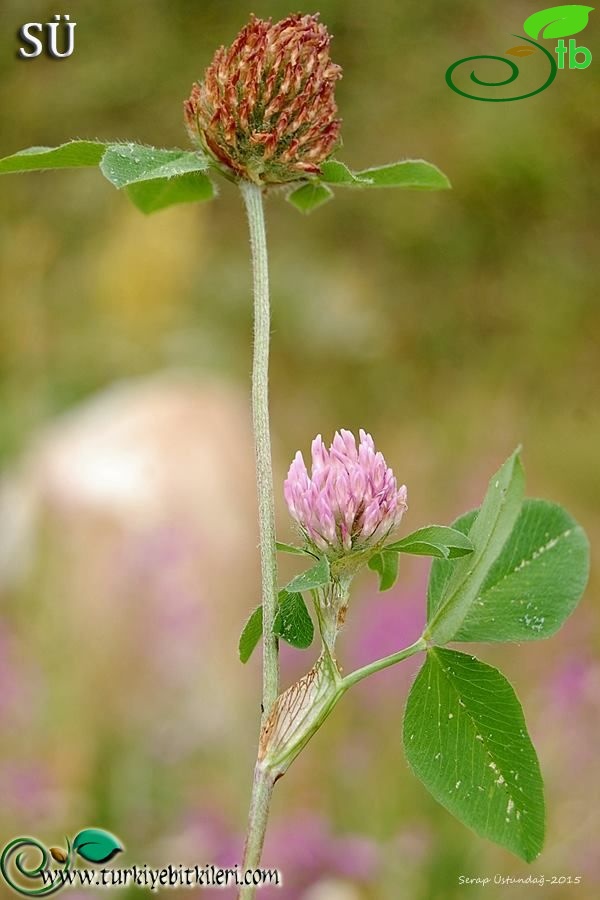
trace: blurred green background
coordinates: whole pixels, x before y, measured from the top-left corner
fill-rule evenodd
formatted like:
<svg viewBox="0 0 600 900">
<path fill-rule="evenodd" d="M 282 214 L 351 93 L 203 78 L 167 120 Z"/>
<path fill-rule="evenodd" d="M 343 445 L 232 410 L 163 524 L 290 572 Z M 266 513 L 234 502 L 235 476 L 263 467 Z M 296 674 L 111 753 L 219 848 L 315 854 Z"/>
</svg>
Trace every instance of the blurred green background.
<svg viewBox="0 0 600 900">
<path fill-rule="evenodd" d="M 89 824 L 112 829 L 127 845 L 126 863 L 239 861 L 258 723 L 259 659 L 242 668 L 235 652 L 239 630 L 259 591 L 249 412 L 251 309 L 247 239 L 240 197 L 228 183 L 213 204 L 175 208 L 145 219 L 94 170 L 3 178 L 0 196 L 0 729 L 0 841 L 31 832 L 52 846 Z M 530 493 L 562 503 L 586 526 L 593 547 L 599 538 L 598 279 L 598 60 L 584 71 L 562 70 L 549 91 L 517 103 L 476 103 L 452 93 L 443 82 L 447 65 L 472 53 L 503 53 L 538 4 L 382 0 L 370 9 L 358 0 L 322 0 L 318 7 L 334 38 L 332 56 L 345 70 L 337 92 L 345 142 L 338 156 L 355 168 L 421 156 L 447 172 L 455 190 L 441 194 L 348 191 L 306 219 L 276 195 L 267 201 L 274 305 L 271 396 L 280 531 L 289 533 L 280 487 L 292 454 L 339 427 L 367 428 L 410 493 L 406 527 L 446 521 L 479 501 L 491 471 L 522 441 Z M 533 887 L 460 886 L 459 876 L 582 875 L 581 885 L 543 887 L 543 897 L 595 898 L 600 888 L 598 766 L 600 671 L 594 573 L 586 597 L 559 637 L 539 644 L 478 648 L 478 653 L 507 672 L 521 697 L 547 782 L 548 832 L 546 851 L 531 867 L 476 837 L 437 806 L 407 770 L 401 747 L 401 717 L 412 666 L 385 672 L 350 694 L 277 789 L 265 862 L 283 868 L 287 885 L 273 897 L 314 900 L 530 897 Z M 294 10 L 283 2 L 229 3 L 187 0 L 51 4 L 37 0 L 3 0 L 0 16 L 0 155 L 72 138 L 127 139 L 165 147 L 187 146 L 180 105 L 220 44 L 230 42 L 251 13 L 279 18 Z M 406 564 L 399 588 L 381 598 L 367 576 L 356 596 L 341 651 L 347 667 L 404 645 L 418 635 L 423 619 L 426 566 Z M 67 60 L 17 60 L 17 29 L 26 21 L 48 21 L 60 11 L 77 21 L 75 54 Z M 307 668 L 312 652 L 284 652 L 285 680 Z M 578 40 L 598 54 L 596 12 Z"/>
</svg>

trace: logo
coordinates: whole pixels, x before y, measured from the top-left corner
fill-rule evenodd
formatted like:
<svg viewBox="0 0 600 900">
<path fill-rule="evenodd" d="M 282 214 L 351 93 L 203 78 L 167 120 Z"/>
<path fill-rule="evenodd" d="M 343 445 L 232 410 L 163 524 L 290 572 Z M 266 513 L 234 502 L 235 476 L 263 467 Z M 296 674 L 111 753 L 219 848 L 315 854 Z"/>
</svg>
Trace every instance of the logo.
<svg viewBox="0 0 600 900">
<path fill-rule="evenodd" d="M 587 47 L 579 46 L 572 36 L 581 32 L 587 26 L 589 14 L 594 8 L 581 5 L 561 5 L 542 10 L 533 14 L 526 19 L 523 26 L 526 35 L 512 35 L 527 43 L 517 45 L 505 51 L 507 55 L 522 58 L 542 54 L 549 66 L 549 72 L 544 83 L 517 96 L 478 96 L 465 89 L 471 85 L 459 86 L 455 81 L 457 67 L 479 60 L 489 60 L 498 61 L 509 67 L 511 73 L 503 80 L 489 81 L 479 78 L 473 69 L 470 73 L 470 81 L 483 88 L 500 88 L 515 82 L 521 72 L 514 61 L 503 56 L 483 55 L 469 56 L 454 63 L 446 70 L 445 81 L 453 91 L 467 98 L 487 102 L 506 102 L 525 99 L 540 93 L 551 85 L 560 69 L 586 69 L 592 62 L 592 53 Z M 547 40 L 560 39 L 552 51 L 537 41 L 541 38 Z M 565 37 L 570 38 L 567 45 Z"/>
<path fill-rule="evenodd" d="M 87 828 L 77 834 L 72 842 L 66 839 L 67 850 L 57 847 L 47 848 L 39 841 L 34 838 L 26 837 L 15 838 L 5 846 L 0 857 L 0 872 L 9 886 L 18 893 L 25 896 L 36 897 L 48 896 L 69 884 L 69 878 L 59 877 L 73 868 L 77 855 L 90 864 L 105 864 L 124 849 L 117 838 L 109 832 L 95 828 Z M 30 859 L 32 849 L 38 856 L 38 865 L 33 864 Z"/>
</svg>

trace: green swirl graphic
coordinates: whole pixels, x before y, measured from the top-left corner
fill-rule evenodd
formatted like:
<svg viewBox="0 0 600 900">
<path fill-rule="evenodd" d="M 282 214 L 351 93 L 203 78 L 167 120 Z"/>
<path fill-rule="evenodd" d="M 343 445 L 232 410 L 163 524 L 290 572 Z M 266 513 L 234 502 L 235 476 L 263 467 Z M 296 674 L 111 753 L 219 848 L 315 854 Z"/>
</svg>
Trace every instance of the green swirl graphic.
<svg viewBox="0 0 600 900">
<path fill-rule="evenodd" d="M 479 55 L 467 57 L 454 63 L 447 69 L 445 77 L 446 82 L 453 91 L 467 98 L 485 102 L 510 102 L 525 99 L 540 93 L 550 86 L 556 77 L 558 67 L 553 55 L 543 46 L 535 41 L 521 35 L 512 35 L 540 49 L 550 62 L 550 74 L 542 86 L 528 93 L 514 97 L 483 97 L 467 93 L 453 83 L 453 75 L 456 68 L 464 63 L 484 59 L 497 60 L 509 66 L 511 73 L 507 78 L 501 81 L 494 81 L 490 82 L 479 79 L 472 69 L 470 77 L 475 84 L 486 87 L 492 86 L 497 87 L 510 84 L 516 80 L 519 74 L 518 66 L 513 61 L 501 56 L 485 55 Z"/>
<path fill-rule="evenodd" d="M 34 838 L 22 837 L 13 840 L 5 846 L 0 859 L 0 871 L 8 885 L 17 892 L 23 895 L 33 897 L 41 897 L 55 893 L 65 885 L 59 878 L 53 884 L 49 884 L 36 888 L 28 888 L 17 882 L 9 869 L 14 856 L 14 867 L 19 875 L 26 880 L 40 880 L 43 872 L 50 869 L 50 854 L 46 847 Z M 33 848 L 41 853 L 41 860 L 37 866 L 30 868 L 26 866 L 25 861 L 26 851 Z M 68 851 L 64 866 L 65 872 L 69 867 L 71 852 L 71 844 L 67 841 Z"/>
</svg>

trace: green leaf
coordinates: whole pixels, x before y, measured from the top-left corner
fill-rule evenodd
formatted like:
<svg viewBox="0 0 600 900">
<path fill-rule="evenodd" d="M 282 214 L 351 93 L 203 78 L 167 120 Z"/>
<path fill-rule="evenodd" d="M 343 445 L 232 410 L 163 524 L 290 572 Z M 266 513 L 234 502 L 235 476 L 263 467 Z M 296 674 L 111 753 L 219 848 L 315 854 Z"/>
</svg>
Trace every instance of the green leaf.
<svg viewBox="0 0 600 900">
<path fill-rule="evenodd" d="M 100 169 L 107 179 L 119 189 L 135 183 L 163 179 L 170 179 L 192 172 L 204 172 L 210 167 L 206 157 L 196 151 L 170 150 L 148 147 L 131 143 L 109 145 L 100 163 Z"/>
<path fill-rule="evenodd" d="M 546 638 L 556 632 L 575 608 L 586 586 L 589 569 L 589 545 L 583 528 L 561 507 L 544 500 L 533 499 L 525 501 L 514 527 L 501 553 L 491 569 L 476 600 L 454 638 L 460 641 L 522 641 Z M 434 594 L 439 594 L 451 567 L 437 561 L 432 568 L 429 589 L 429 602 L 437 603 Z M 458 520 L 455 527 L 467 531 L 476 514 L 472 512 Z"/>
<path fill-rule="evenodd" d="M 297 592 L 289 592 L 284 589 L 279 592 L 279 608 L 274 623 L 273 632 L 292 646 L 299 649 L 306 649 L 311 645 L 314 635 L 314 626 L 301 594 Z"/>
<path fill-rule="evenodd" d="M 319 180 L 329 184 L 345 186 L 367 186 L 373 182 L 368 178 L 362 178 L 352 171 L 342 162 L 335 160 L 330 160 L 320 165 L 321 173 Z"/>
<path fill-rule="evenodd" d="M 323 556 L 316 565 L 297 576 L 285 586 L 285 590 L 291 593 L 314 589 L 329 583 L 331 578 L 329 564 L 327 558 Z"/>
<path fill-rule="evenodd" d="M 204 173 L 209 167 L 209 161 L 199 152 L 157 149 L 134 144 L 108 144 L 90 141 L 73 141 L 55 148 L 35 147 L 20 152 L 0 161 L 0 173 L 87 166 L 99 166 L 106 178 L 118 188 L 125 188 L 132 201 L 144 213 L 154 212 L 174 204 L 207 200 L 215 196 L 215 187 Z"/>
<path fill-rule="evenodd" d="M 394 585 L 397 579 L 399 559 L 398 554 L 394 552 L 389 552 L 387 548 L 371 557 L 368 563 L 369 568 L 379 574 L 379 591 L 387 591 Z"/>
<path fill-rule="evenodd" d="M 594 8 L 587 6 L 570 4 L 552 7 L 534 13 L 525 20 L 524 27 L 525 33 L 534 39 L 541 37 L 548 39 L 553 39 L 573 35 L 582 31 L 588 24 L 589 14 Z"/>
<path fill-rule="evenodd" d="M 450 180 L 434 165 L 422 160 L 405 160 L 400 162 L 366 169 L 353 174 L 360 180 L 361 186 L 374 188 L 391 187 L 426 190 L 442 190 L 451 188 Z"/>
<path fill-rule="evenodd" d="M 158 211 L 175 204 L 205 201 L 213 198 L 216 192 L 213 183 L 204 173 L 209 166 L 208 160 L 199 152 L 157 149 L 129 143 L 129 144 L 110 144 L 100 163 L 101 171 L 109 181 L 119 189 L 126 188 L 127 194 L 138 209 L 147 214 Z"/>
<path fill-rule="evenodd" d="M 239 641 L 239 656 L 242 663 L 247 663 L 262 635 L 263 629 L 263 612 L 262 605 L 254 609 L 243 628 Z"/>
<path fill-rule="evenodd" d="M 276 542 L 276 547 L 278 551 L 298 555 L 312 555 L 309 551 L 304 548 L 282 542 Z"/>
<path fill-rule="evenodd" d="M 518 448 L 492 478 L 481 508 L 470 529 L 468 535 L 474 549 L 473 553 L 455 562 L 451 574 L 438 597 L 431 596 L 428 608 L 428 625 L 424 635 L 435 643 L 443 645 L 452 639 L 461 627 L 471 607 L 476 601 L 482 585 L 512 530 L 521 509 L 524 489 L 524 476 Z"/>
<path fill-rule="evenodd" d="M 319 181 L 340 186 L 369 188 L 370 187 L 395 187 L 432 190 L 447 189 L 451 187 L 450 183 L 446 176 L 435 166 L 422 160 L 407 160 L 354 172 L 343 163 L 336 160 L 331 160 L 321 165 L 321 174 Z"/>
<path fill-rule="evenodd" d="M 446 590 L 448 582 L 454 571 L 455 565 L 441 559 L 435 559 L 432 564 L 429 577 L 427 601 L 428 619 L 432 618 L 435 612 L 440 606 L 441 598 Z M 462 515 L 452 523 L 452 528 L 467 536 L 480 510 L 474 509 Z"/>
<path fill-rule="evenodd" d="M 104 830 L 93 828 L 89 828 L 78 833 L 73 842 L 73 848 L 85 861 L 96 863 L 106 863 L 118 853 L 124 849 L 115 836 Z"/>
<path fill-rule="evenodd" d="M 98 166 L 106 149 L 106 144 L 101 142 L 83 140 L 69 142 L 54 148 L 44 147 L 31 147 L 0 160 L 0 174 L 4 174 L 65 168 Z"/>
<path fill-rule="evenodd" d="M 450 527 L 433 525 L 422 528 L 408 535 L 401 540 L 386 546 L 386 550 L 421 555 L 437 557 L 443 559 L 452 559 L 464 556 L 473 552 L 473 546 L 468 537 L 460 531 Z"/>
<path fill-rule="evenodd" d="M 138 209 L 145 214 L 156 212 L 175 204 L 206 201 L 216 196 L 215 186 L 207 176 L 201 173 L 188 173 L 177 177 L 171 178 L 154 179 L 129 185 L 125 189 L 127 194 Z"/>
<path fill-rule="evenodd" d="M 437 801 L 478 834 L 496 842 L 529 862 L 536 858 L 543 846 L 545 816 L 542 778 L 536 753 L 527 732 L 522 709 L 513 689 L 501 673 L 473 657 L 452 650 L 436 648 L 431 650 L 411 689 L 405 712 L 403 734 L 405 752 L 410 766 Z"/>
<path fill-rule="evenodd" d="M 286 199 L 302 213 L 307 214 L 326 203 L 334 197 L 333 192 L 324 184 L 320 184 L 315 181 L 304 185 L 294 190 L 288 194 Z"/>
</svg>

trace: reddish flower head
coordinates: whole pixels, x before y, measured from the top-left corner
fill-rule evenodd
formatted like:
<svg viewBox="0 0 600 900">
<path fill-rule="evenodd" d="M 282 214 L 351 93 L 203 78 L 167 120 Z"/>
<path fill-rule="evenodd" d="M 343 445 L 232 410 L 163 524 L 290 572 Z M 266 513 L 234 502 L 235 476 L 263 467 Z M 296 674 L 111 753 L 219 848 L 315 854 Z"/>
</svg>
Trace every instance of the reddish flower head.
<svg viewBox="0 0 600 900">
<path fill-rule="evenodd" d="M 259 184 L 273 184 L 289 182 L 320 171 L 319 166 L 332 152 L 338 140 L 340 127 L 334 95 L 335 82 L 341 77 L 341 68 L 332 62 L 329 55 L 330 34 L 316 16 L 295 14 L 277 23 L 252 17 L 229 48 L 220 47 L 206 71 L 203 82 L 195 84 L 190 97 L 184 104 L 186 125 L 191 136 L 227 171 L 235 177 Z"/>
</svg>

